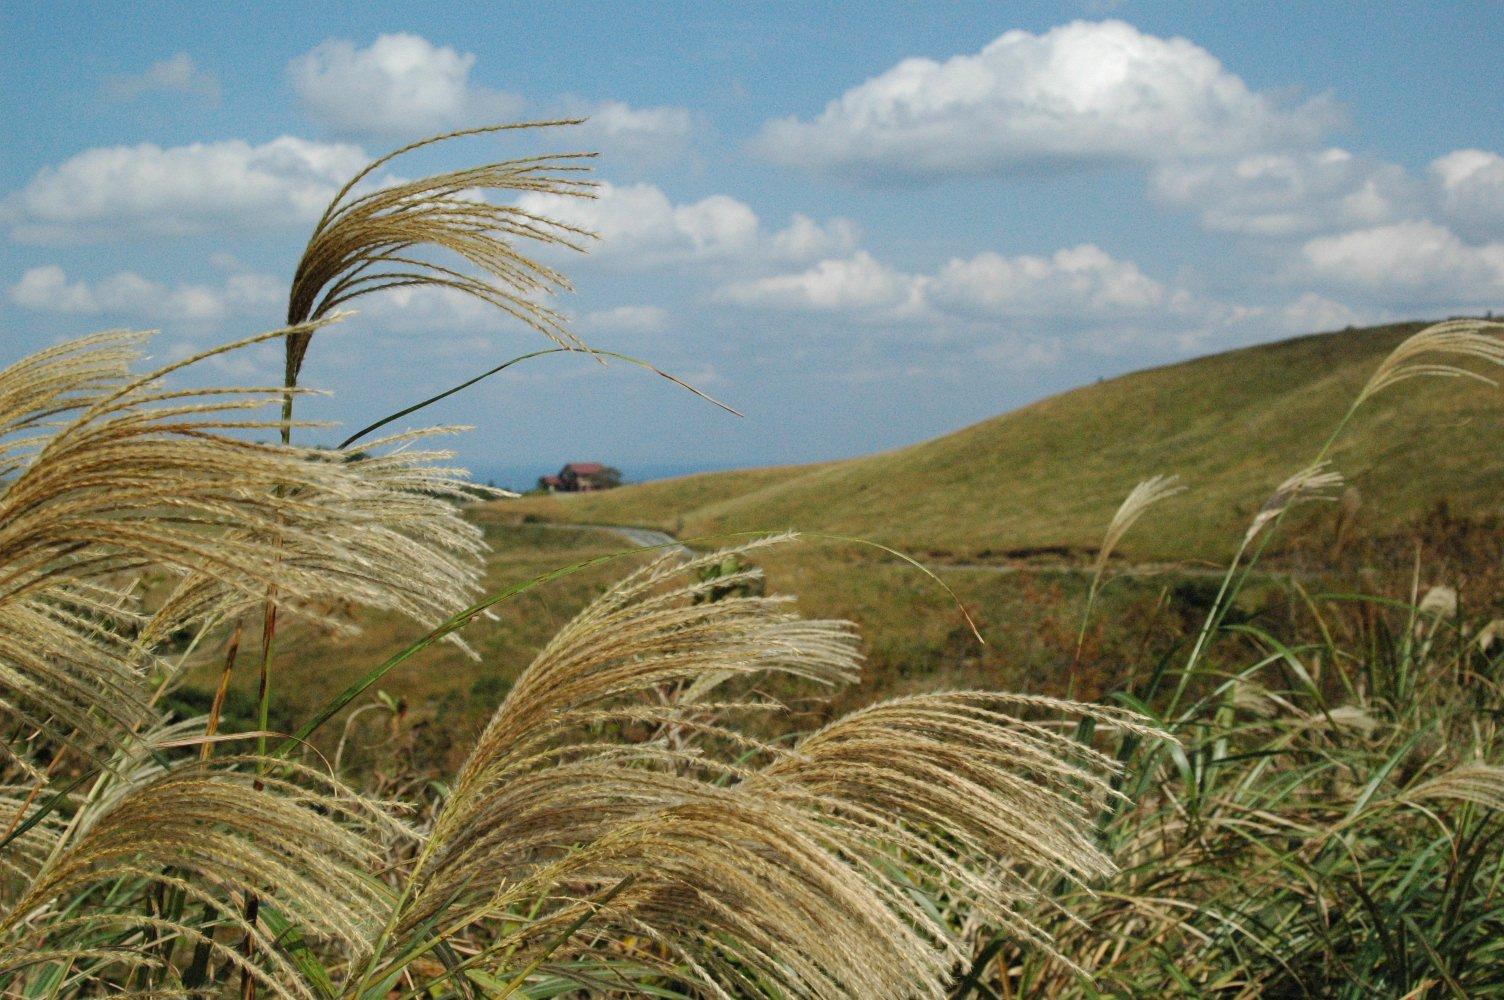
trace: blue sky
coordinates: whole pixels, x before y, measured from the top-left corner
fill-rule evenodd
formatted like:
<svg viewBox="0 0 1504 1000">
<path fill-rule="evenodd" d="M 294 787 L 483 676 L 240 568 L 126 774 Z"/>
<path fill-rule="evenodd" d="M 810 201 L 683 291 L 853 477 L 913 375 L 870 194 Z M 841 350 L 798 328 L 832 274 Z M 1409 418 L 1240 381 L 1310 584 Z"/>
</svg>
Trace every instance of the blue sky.
<svg viewBox="0 0 1504 1000">
<path fill-rule="evenodd" d="M 9 5 L 0 12 L 7 155 L 0 162 L 0 324 L 7 360 L 67 336 L 118 325 L 161 329 L 153 352 L 164 358 L 278 324 L 288 276 L 324 200 L 367 158 L 425 133 L 496 120 L 589 114 L 590 124 L 528 141 L 470 139 L 400 165 L 404 177 L 540 148 L 599 150 L 597 201 L 532 204 L 602 234 L 589 257 L 551 257 L 579 286 L 559 303 L 589 343 L 646 357 L 745 411 L 738 420 L 634 369 L 547 357 L 425 412 L 430 422 L 475 424 L 455 445 L 479 473 L 597 458 L 637 471 L 817 460 L 909 444 L 1095 378 L 1235 346 L 1353 324 L 1504 308 L 1504 111 L 1490 39 L 1504 37 L 1504 4 L 1290 5 L 1131 3 L 870 5 L 362 5 L 353 9 L 266 3 L 234 14 L 196 5 Z M 307 414 L 359 425 L 535 346 L 538 336 L 462 300 L 420 294 L 377 301 L 313 346 L 303 381 L 332 391 Z M 230 359 L 204 377 L 276 380 L 278 359 L 270 350 Z"/>
</svg>

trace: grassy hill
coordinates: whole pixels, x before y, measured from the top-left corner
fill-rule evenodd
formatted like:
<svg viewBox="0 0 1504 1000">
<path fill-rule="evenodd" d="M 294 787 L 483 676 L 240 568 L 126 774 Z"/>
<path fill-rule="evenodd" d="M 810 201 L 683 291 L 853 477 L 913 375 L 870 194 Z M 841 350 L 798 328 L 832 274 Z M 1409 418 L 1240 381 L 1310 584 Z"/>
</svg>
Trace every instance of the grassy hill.
<svg viewBox="0 0 1504 1000">
<path fill-rule="evenodd" d="M 1083 569 L 1113 511 L 1134 483 L 1154 473 L 1180 473 L 1191 491 L 1151 510 L 1122 544 L 1129 561 L 1223 560 L 1271 489 L 1310 459 L 1380 360 L 1420 323 L 1303 337 L 1146 371 L 1078 389 L 914 447 L 847 461 L 697 475 L 585 495 L 528 498 L 474 506 L 492 547 L 485 589 L 492 592 L 582 559 L 633 549 L 625 540 L 597 530 L 565 531 L 524 520 L 655 526 L 682 536 L 791 526 L 868 537 L 923 557 L 939 568 L 987 641 L 977 645 L 952 596 L 912 567 L 867 549 L 818 541 L 758 554 L 771 590 L 796 596 L 804 613 L 855 620 L 863 629 L 866 683 L 841 695 L 840 710 L 900 692 L 976 686 L 1063 693 L 1073 659 L 1089 580 Z M 1408 593 L 1416 551 L 1406 539 L 1365 548 L 1374 538 L 1424 521 L 1422 583 L 1472 584 L 1497 603 L 1499 590 L 1479 568 L 1500 565 L 1497 519 L 1504 501 L 1504 389 L 1460 380 L 1415 380 L 1373 399 L 1334 452 L 1335 463 L 1359 489 L 1362 502 L 1336 583 L 1356 586 L 1351 570 L 1363 569 L 1361 585 L 1399 596 Z M 636 552 L 526 594 L 465 632 L 482 659 L 474 662 L 444 643 L 427 650 L 381 684 L 421 713 L 422 757 L 442 757 L 466 743 L 534 652 L 589 599 L 650 553 Z M 1117 575 L 1096 607 L 1072 689 L 1091 698 L 1122 682 L 1124 670 L 1193 634 L 1217 581 L 1170 564 Z M 280 641 L 287 725 L 418 633 L 411 623 L 371 614 L 354 640 L 293 624 Z M 1319 558 L 1328 554 L 1337 504 L 1313 505 L 1287 535 Z M 220 666 L 206 662 L 192 676 L 190 707 L 206 707 Z M 245 713 L 253 703 L 254 671 L 237 675 L 231 709 Z M 1425 514 L 1443 498 L 1452 510 L 1440 523 Z M 1008 573 L 974 564 L 1011 563 Z M 1458 533 L 1457 516 L 1478 530 Z"/>
<path fill-rule="evenodd" d="M 1308 462 L 1377 364 L 1398 342 L 1424 325 L 1412 323 L 1307 336 L 1147 370 L 1073 390 L 934 440 L 891 452 L 824 464 L 704 474 L 634 486 L 600 494 L 528 498 L 508 506 L 518 514 L 563 521 L 654 526 L 683 536 L 789 527 L 861 535 L 929 558 L 965 560 L 1094 547 L 1113 510 L 1136 481 L 1158 473 L 1179 473 L 1189 492 L 1164 504 L 1125 542 L 1124 554 L 1141 560 L 1221 558 L 1274 486 Z M 1459 511 L 1498 512 L 1504 500 L 1504 391 L 1472 381 L 1421 379 L 1374 398 L 1333 452 L 1334 464 L 1358 490 L 1361 524 L 1374 531 L 1394 529 L 1444 497 Z"/>
</svg>

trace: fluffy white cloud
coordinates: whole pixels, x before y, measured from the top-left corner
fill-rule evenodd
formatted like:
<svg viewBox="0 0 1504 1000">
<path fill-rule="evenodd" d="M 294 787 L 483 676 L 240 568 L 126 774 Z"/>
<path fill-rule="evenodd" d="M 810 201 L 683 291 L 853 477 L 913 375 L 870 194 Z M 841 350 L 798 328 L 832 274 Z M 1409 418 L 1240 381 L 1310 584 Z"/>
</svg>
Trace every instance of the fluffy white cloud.
<svg viewBox="0 0 1504 1000">
<path fill-rule="evenodd" d="M 1424 177 L 1415 177 L 1400 166 L 1330 147 L 1319 151 L 1267 152 L 1238 157 L 1174 161 L 1158 165 L 1151 174 L 1151 191 L 1164 203 L 1197 211 L 1205 228 L 1270 238 L 1308 237 L 1319 233 L 1373 228 L 1420 219 L 1445 219 L 1453 230 L 1466 238 L 1483 242 L 1504 238 L 1504 156 L 1480 149 L 1459 149 L 1433 160 Z"/>
<path fill-rule="evenodd" d="M 511 324 L 520 330 L 522 326 L 494 306 L 463 292 L 432 286 L 396 287 L 359 300 L 357 308 L 379 328 L 402 333 L 492 333 Z M 484 339 L 460 338 L 458 343 L 474 345 L 485 343 Z M 455 339 L 450 336 L 436 337 L 436 344 L 447 344 Z"/>
<path fill-rule="evenodd" d="M 0 200 L 0 219 L 15 239 L 26 242 L 63 243 L 99 241 L 142 235 L 196 235 L 225 227 L 266 229 L 303 225 L 316 218 L 340 186 L 368 161 L 359 146 L 316 142 L 285 136 L 260 145 L 234 140 L 162 148 L 151 143 L 90 149 L 38 172 L 26 186 Z"/>
<path fill-rule="evenodd" d="M 103 92 L 108 99 L 119 101 L 130 101 L 152 92 L 180 93 L 197 96 L 210 106 L 218 106 L 220 99 L 220 85 L 215 75 L 199 67 L 188 53 L 181 52 L 153 64 L 141 73 L 112 76 L 105 81 Z"/>
<path fill-rule="evenodd" d="M 1007 257 L 989 251 L 966 260 L 954 259 L 941 268 L 927 289 L 928 300 L 943 311 L 980 318 L 1140 313 L 1165 307 L 1169 297 L 1163 285 L 1145 275 L 1134 262 L 1116 260 L 1096 246 L 1088 244 L 1058 251 L 1048 258 L 1028 255 Z"/>
<path fill-rule="evenodd" d="M 1365 291 L 1385 301 L 1430 305 L 1496 302 L 1504 293 L 1504 243 L 1468 244 L 1447 228 L 1431 221 L 1409 221 L 1385 226 L 1373 227 L 1310 240 L 1300 249 L 1305 270 L 1313 277 Z"/>
<path fill-rule="evenodd" d="M 848 313 L 873 318 L 893 318 L 920 313 L 925 278 L 900 272 L 878 261 L 865 251 L 859 251 L 848 258 L 823 260 L 804 271 L 730 283 L 717 292 L 720 299 L 744 306 L 799 311 Z"/>
<path fill-rule="evenodd" d="M 289 79 L 303 106 L 318 120 L 340 133 L 388 138 L 414 138 L 436 131 L 513 118 L 524 104 L 519 96 L 478 86 L 469 80 L 476 56 L 432 43 L 415 33 L 382 34 L 367 48 L 357 48 L 352 41 L 337 39 L 327 41 L 289 63 Z"/>
<path fill-rule="evenodd" d="M 528 102 L 519 94 L 487 88 L 471 79 L 477 55 L 436 44 L 415 33 L 383 34 L 364 49 L 345 39 L 331 39 L 289 62 L 288 77 L 301 103 L 312 117 L 335 132 L 392 143 L 442 131 L 521 118 Z M 616 100 L 593 104 L 570 100 L 543 112 L 531 112 L 536 117 L 583 117 L 589 119 L 577 131 L 556 140 L 572 147 L 591 148 L 642 160 L 660 160 L 681 152 L 694 130 L 694 117 L 687 109 L 669 106 L 637 108 Z"/>
<path fill-rule="evenodd" d="M 824 260 L 803 271 L 728 283 L 716 295 L 722 300 L 745 306 L 797 311 L 846 313 L 860 319 L 937 319 L 945 316 L 970 321 L 1039 321 L 1076 325 L 1102 316 L 1141 315 L 1162 310 L 1185 312 L 1187 300 L 1146 275 L 1132 262 L 1118 260 L 1090 244 L 1061 250 L 1048 257 L 1025 255 L 1009 257 L 988 251 L 969 259 L 952 259 L 932 275 L 900 272 L 862 250 L 846 258 Z"/>
<path fill-rule="evenodd" d="M 97 282 L 69 279 L 65 271 L 55 264 L 28 269 L 8 291 L 9 300 L 20 307 L 34 311 L 93 316 L 102 315 L 164 323 L 201 323 L 217 321 L 232 312 L 269 308 L 279 302 L 283 293 L 280 282 L 270 276 L 251 273 L 230 275 L 221 288 L 200 284 L 180 284 L 169 287 L 124 270 Z"/>
<path fill-rule="evenodd" d="M 1152 172 L 1152 191 L 1165 203 L 1197 209 L 1206 228 L 1267 237 L 1304 235 L 1325 230 L 1377 225 L 1403 216 L 1422 199 L 1418 187 L 1399 166 L 1367 160 L 1342 149 L 1332 148 L 1316 152 L 1263 153 L 1227 160 L 1166 163 Z"/>
<path fill-rule="evenodd" d="M 94 292 L 83 282 L 69 283 L 63 268 L 53 265 L 29 269 L 9 290 L 9 298 L 15 304 L 34 311 L 47 311 L 65 313 L 90 314 L 100 311 Z"/>
<path fill-rule="evenodd" d="M 778 260 L 793 262 L 813 260 L 828 254 L 846 252 L 856 247 L 859 236 L 858 227 L 850 220 L 838 217 L 821 224 L 803 214 L 796 213 L 786 228 L 774 234 L 771 240 L 772 256 Z"/>
<path fill-rule="evenodd" d="M 543 337 L 520 321 L 485 301 L 456 290 L 431 286 L 409 286 L 390 289 L 355 302 L 363 320 L 380 333 L 424 335 L 426 348 L 438 356 L 473 360 L 477 356 L 490 357 L 500 345 L 508 345 L 507 338 L 515 338 L 511 345 L 527 350 L 549 346 Z M 650 307 L 625 307 L 616 318 L 623 323 L 635 318 L 640 325 L 651 318 Z M 597 332 L 604 329 L 579 325 L 578 333 Z M 616 310 L 608 310 L 600 314 L 589 314 L 586 319 L 603 318 Z M 643 313 L 632 315 L 634 309 L 643 309 Z M 625 330 L 619 322 L 615 329 Z"/>
<path fill-rule="evenodd" d="M 882 342 L 903 352 L 922 342 L 933 358 L 944 357 L 946 365 L 966 365 L 967 350 L 987 365 L 1006 360 L 1009 366 L 1050 364 L 1065 352 L 1143 359 L 1165 359 L 1266 340 L 1272 335 L 1311 332 L 1379 318 L 1374 314 L 1362 316 L 1340 303 L 1310 293 L 1284 307 L 1251 305 L 1208 298 L 1149 278 L 1134 262 L 1119 259 L 1088 243 L 1045 256 L 984 253 L 965 259 L 953 259 L 929 273 L 912 273 L 891 267 L 865 252 L 820 262 L 804 270 L 723 284 L 713 297 L 744 308 L 817 316 L 821 335 L 850 336 L 871 354 L 873 329 L 889 324 L 902 330 L 901 337 Z"/>
<path fill-rule="evenodd" d="M 1289 107 L 1251 89 L 1207 51 L 1185 39 L 1150 36 L 1121 21 L 1075 22 L 1038 34 L 1010 30 L 974 55 L 960 55 L 943 62 L 913 57 L 846 92 L 811 121 L 787 118 L 766 123 L 754 148 L 775 161 L 851 175 L 920 178 L 1002 172 L 1034 164 L 1124 160 L 1157 162 L 1172 157 L 1237 154 L 1282 144 L 1313 142 L 1339 119 L 1334 106 L 1323 97 Z"/>
<path fill-rule="evenodd" d="M 669 315 L 666 310 L 660 307 L 647 305 L 625 305 L 588 313 L 579 320 L 578 328 L 584 332 L 614 333 L 618 332 L 635 333 L 649 333 L 662 331 L 667 326 Z"/>
<path fill-rule="evenodd" d="M 1437 159 L 1430 166 L 1432 177 L 1437 186 L 1442 208 L 1460 231 L 1479 236 L 1504 237 L 1504 158 L 1495 153 L 1476 149 L 1455 151 Z"/>
<path fill-rule="evenodd" d="M 1328 331 L 1380 321 L 1381 317 L 1371 313 L 1365 314 L 1345 304 L 1320 295 L 1314 292 L 1307 292 L 1283 308 L 1280 313 L 1286 331 L 1297 334 Z"/>
<path fill-rule="evenodd" d="M 631 266 L 649 266 L 691 261 L 736 262 L 747 264 L 769 261 L 799 262 L 850 250 L 856 243 L 856 228 L 848 220 L 834 219 L 824 225 L 797 214 L 786 229 L 768 234 L 754 211 L 745 203 L 726 195 L 714 195 L 692 203 L 676 204 L 659 188 L 650 184 L 614 185 L 606 181 L 596 190 L 598 197 L 589 200 L 544 194 L 526 194 L 517 201 L 521 208 L 598 234 L 602 239 L 591 251 L 600 257 Z"/>
</svg>

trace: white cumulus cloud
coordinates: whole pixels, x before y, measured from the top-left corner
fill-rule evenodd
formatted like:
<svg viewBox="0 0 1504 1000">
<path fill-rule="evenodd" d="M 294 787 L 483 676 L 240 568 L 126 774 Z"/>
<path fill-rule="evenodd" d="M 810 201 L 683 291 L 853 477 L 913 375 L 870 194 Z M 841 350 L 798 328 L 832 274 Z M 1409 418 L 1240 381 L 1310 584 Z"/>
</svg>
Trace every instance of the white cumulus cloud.
<svg viewBox="0 0 1504 1000">
<path fill-rule="evenodd" d="M 645 161 L 669 159 L 683 150 L 695 129 L 694 117 L 686 108 L 669 106 L 639 108 L 614 100 L 594 104 L 575 100 L 556 102 L 551 109 L 527 111 L 529 103 L 521 94 L 487 87 L 472 79 L 478 56 L 405 32 L 381 35 L 364 48 L 347 39 L 330 39 L 288 63 L 288 78 L 303 107 L 317 121 L 336 133 L 392 143 L 448 130 L 517 119 L 526 113 L 536 118 L 580 117 L 589 119 L 574 132 L 557 136 L 555 142 Z"/>
<path fill-rule="evenodd" d="M 646 333 L 659 332 L 666 328 L 669 318 L 668 312 L 661 307 L 648 305 L 624 305 L 602 310 L 592 311 L 581 318 L 577 327 L 583 332 L 616 333 Z"/>
<path fill-rule="evenodd" d="M 1026 255 L 1008 257 L 989 251 L 968 259 L 954 259 L 941 268 L 929 286 L 926 295 L 935 306 L 947 312 L 978 317 L 1005 317 L 1118 314 L 1123 312 L 1142 313 L 1165 306 L 1169 297 L 1163 285 L 1144 274 L 1134 262 L 1118 260 L 1092 244 L 1057 251 L 1049 257 Z"/>
<path fill-rule="evenodd" d="M 1104 316 L 1143 315 L 1163 310 L 1185 311 L 1185 300 L 1142 272 L 1134 262 L 1117 260 L 1096 246 L 1087 244 L 1058 251 L 1048 257 L 1030 255 L 1006 256 L 988 251 L 967 259 L 954 258 L 931 274 L 902 272 L 878 260 L 864 250 L 847 257 L 823 260 L 802 271 L 727 283 L 716 294 L 722 300 L 749 307 L 811 312 L 844 313 L 859 319 L 933 319 L 948 317 L 971 321 L 1045 321 L 1050 324 L 1076 324 Z"/>
<path fill-rule="evenodd" d="M 1093 244 L 1084 244 L 1045 255 L 1006 255 L 990 252 L 950 260 L 931 271 L 911 272 L 892 267 L 862 250 L 844 258 L 826 259 L 802 270 L 724 283 L 713 295 L 716 300 L 749 309 L 801 314 L 819 318 L 821 336 L 848 336 L 870 348 L 873 329 L 892 324 L 900 339 L 886 341 L 905 350 L 919 342 L 955 360 L 954 350 L 969 345 L 986 356 L 995 347 L 1019 363 L 1021 345 L 1037 359 L 1056 357 L 1065 346 L 1099 355 L 1171 357 L 1265 339 L 1272 333 L 1300 332 L 1346 324 L 1353 314 L 1334 301 L 1308 295 L 1284 310 L 1212 299 L 1156 280 L 1131 261 L 1116 258 Z"/>
<path fill-rule="evenodd" d="M 619 155 L 640 162 L 665 162 L 681 154 L 693 137 L 696 127 L 695 117 L 688 109 L 672 106 L 637 108 L 618 101 L 609 101 L 570 111 L 588 119 L 576 132 L 566 136 L 570 145 L 602 151 L 608 163 Z"/>
<path fill-rule="evenodd" d="M 0 199 L 0 221 L 18 241 L 46 243 L 96 242 L 143 235 L 199 235 L 224 227 L 263 229 L 302 226 L 316 218 L 341 185 L 368 161 L 358 146 L 316 142 L 284 136 L 256 146 L 239 139 L 164 148 L 149 143 L 89 149 L 39 171 L 24 187 Z"/>
<path fill-rule="evenodd" d="M 1316 278 L 1367 292 L 1384 301 L 1422 305 L 1496 303 L 1504 294 L 1504 243 L 1468 244 L 1446 227 L 1431 221 L 1415 220 L 1374 227 L 1309 240 L 1300 250 L 1305 270 Z"/>
<path fill-rule="evenodd" d="M 1287 237 L 1329 230 L 1376 225 L 1403 217 L 1423 200 L 1419 187 L 1399 166 L 1365 159 L 1338 147 L 1313 152 L 1263 153 L 1223 160 L 1166 163 L 1155 169 L 1150 180 L 1153 192 L 1164 202 L 1197 210 L 1203 225 L 1210 229 L 1267 237 Z"/>
<path fill-rule="evenodd" d="M 1294 301 L 1286 305 L 1280 312 L 1286 331 L 1293 333 L 1306 333 L 1330 331 L 1352 326 L 1356 326 L 1380 321 L 1382 317 L 1371 313 L 1364 313 L 1346 304 L 1323 296 L 1314 292 L 1305 292 Z"/>
<path fill-rule="evenodd" d="M 233 312 L 267 308 L 278 304 L 283 293 L 280 282 L 270 276 L 251 273 L 230 275 L 221 287 L 183 282 L 169 287 L 130 271 L 121 271 L 95 282 L 80 279 L 70 280 L 65 271 L 55 264 L 28 269 L 8 291 L 9 300 L 16 305 L 32 311 L 91 316 L 107 316 L 166 323 L 200 323 L 216 321 Z"/>
<path fill-rule="evenodd" d="M 301 103 L 312 116 L 336 132 L 389 139 L 412 138 L 447 129 L 514 118 L 524 104 L 519 96 L 474 85 L 469 78 L 477 56 L 434 44 L 416 33 L 381 34 L 369 47 L 359 48 L 350 40 L 330 39 L 290 62 L 288 69 L 289 79 Z"/>
<path fill-rule="evenodd" d="M 922 309 L 924 279 L 920 276 L 903 273 L 877 260 L 866 251 L 859 251 L 848 258 L 823 260 L 803 271 L 729 283 L 718 292 L 719 299 L 744 306 L 795 311 L 848 313 L 859 317 L 888 318 L 915 314 Z"/>
<path fill-rule="evenodd" d="M 1484 150 L 1466 149 L 1452 152 L 1433 161 L 1429 168 L 1438 189 L 1442 209 L 1458 229 L 1470 235 L 1504 237 L 1504 156 Z"/>
<path fill-rule="evenodd" d="M 857 238 L 854 224 L 839 218 L 823 224 L 797 214 L 786 229 L 769 233 L 751 206 L 722 193 L 689 203 L 675 203 L 658 187 L 645 183 L 620 185 L 605 182 L 596 190 L 598 197 L 589 200 L 530 192 L 518 200 L 519 207 L 598 234 L 601 238 L 591 253 L 628 266 L 650 266 L 692 261 L 755 263 L 765 261 L 800 262 L 852 249 Z"/>
<path fill-rule="evenodd" d="M 1122 21 L 1078 21 L 1038 34 L 1010 30 L 977 53 L 940 61 L 912 57 L 842 94 L 813 119 L 784 118 L 766 123 L 754 147 L 773 161 L 854 176 L 920 178 L 1005 172 L 1039 164 L 1120 161 L 1156 162 L 1173 157 L 1226 155 L 1315 141 L 1340 118 L 1335 107 L 1324 97 L 1293 106 L 1252 90 L 1210 53 L 1186 39 L 1151 36 Z"/>
</svg>

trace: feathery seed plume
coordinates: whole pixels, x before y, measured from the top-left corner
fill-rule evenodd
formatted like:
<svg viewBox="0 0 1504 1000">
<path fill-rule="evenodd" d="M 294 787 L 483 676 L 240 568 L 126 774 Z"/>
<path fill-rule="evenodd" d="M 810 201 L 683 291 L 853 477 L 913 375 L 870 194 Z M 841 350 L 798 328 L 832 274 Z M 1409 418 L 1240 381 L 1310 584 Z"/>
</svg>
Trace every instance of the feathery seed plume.
<svg viewBox="0 0 1504 1000">
<path fill-rule="evenodd" d="M 1256 514 L 1245 534 L 1244 545 L 1255 537 L 1268 525 L 1298 503 L 1314 500 L 1337 500 L 1336 491 L 1342 487 L 1344 480 L 1340 473 L 1330 470 L 1328 461 L 1321 461 L 1297 472 L 1279 485 Z"/>
<path fill-rule="evenodd" d="M 1382 362 L 1358 396 L 1354 406 L 1359 405 L 1375 394 L 1402 381 L 1419 376 L 1468 378 L 1494 385 L 1493 380 L 1478 372 L 1460 365 L 1432 359 L 1437 356 L 1476 361 L 1504 368 L 1504 323 L 1482 320 L 1458 319 L 1432 325 L 1407 338 Z"/>
<path fill-rule="evenodd" d="M 1124 536 L 1149 507 L 1167 498 L 1183 492 L 1186 488 L 1178 484 L 1179 477 L 1174 475 L 1157 475 L 1137 484 L 1125 498 L 1111 520 L 1098 551 L 1093 570 L 1098 574 L 1103 571 L 1111 555 Z"/>
</svg>

